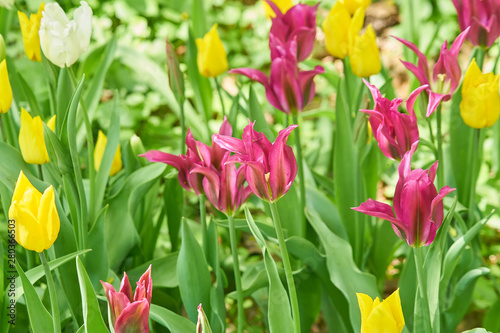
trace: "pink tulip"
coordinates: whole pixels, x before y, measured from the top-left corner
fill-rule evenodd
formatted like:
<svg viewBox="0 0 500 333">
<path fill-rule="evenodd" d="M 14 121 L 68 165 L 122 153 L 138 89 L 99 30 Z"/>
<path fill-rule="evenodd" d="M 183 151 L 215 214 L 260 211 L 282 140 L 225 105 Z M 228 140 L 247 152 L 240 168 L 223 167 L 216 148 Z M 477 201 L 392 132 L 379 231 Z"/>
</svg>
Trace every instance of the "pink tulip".
<svg viewBox="0 0 500 333">
<path fill-rule="evenodd" d="M 316 66 L 314 70 L 308 71 L 301 71 L 298 67 L 293 53 L 289 54 L 285 52 L 283 56 L 277 58 L 272 61 L 270 77 L 258 70 L 249 68 L 232 69 L 229 73 L 241 74 L 247 76 L 252 80 L 260 83 L 265 87 L 266 93 L 266 97 L 271 105 L 285 113 L 294 115 L 302 110 L 313 98 L 315 94 L 315 90 L 314 77 L 324 72 L 323 66 Z"/>
<path fill-rule="evenodd" d="M 280 132 L 277 138 L 273 144 L 265 137 L 263 133 L 257 132 L 253 129 L 254 123 L 251 123 L 245 127 L 241 140 L 229 136 L 219 135 L 214 136 L 215 143 L 232 152 L 237 153 L 225 163 L 240 163 L 245 165 L 245 175 L 250 188 L 255 195 L 264 200 L 270 202 L 275 202 L 285 194 L 290 188 L 297 174 L 297 166 L 295 157 L 292 148 L 285 144 L 291 132 L 298 125 L 292 125 Z"/>
<path fill-rule="evenodd" d="M 380 92 L 375 86 L 370 84 L 365 80 L 363 80 L 371 92 L 375 103 L 374 110 L 361 110 L 369 115 L 369 121 L 373 131 L 373 134 L 378 143 L 380 149 L 385 156 L 391 159 L 397 160 L 401 160 L 406 152 L 410 150 L 413 144 L 419 140 L 419 135 L 416 116 L 413 107 L 416 99 L 422 90 L 426 89 L 428 86 L 422 86 L 413 91 L 408 98 L 406 103 L 408 114 L 403 114 L 398 111 L 398 107 L 402 103 L 402 99 L 395 99 L 391 101 L 382 97 Z"/>
<path fill-rule="evenodd" d="M 276 15 L 272 20 L 272 25 L 270 31 L 269 43 L 271 51 L 271 58 L 272 60 L 283 55 L 280 51 L 278 53 L 278 49 L 291 50 L 295 55 L 298 62 L 305 60 L 312 52 L 314 44 L 316 32 L 316 13 L 318 5 L 312 6 L 302 4 L 298 4 L 290 8 L 284 15 L 273 1 L 266 0 Z"/>
<path fill-rule="evenodd" d="M 457 11 L 459 24 L 462 31 L 463 31 L 470 27 L 470 31 L 468 35 L 468 40 L 472 42 L 475 46 L 487 47 L 491 47 L 500 35 L 500 0 L 452 0 Z"/>
<path fill-rule="evenodd" d="M 395 217 L 390 205 L 386 204 L 370 199 L 359 206 L 353 209 L 371 216 L 382 218 L 390 222 L 395 232 L 400 238 L 404 240 L 412 247 L 426 246 L 432 243 L 436 235 L 437 230 L 441 225 L 444 217 L 442 200 L 449 193 L 455 190 L 447 186 L 443 187 L 438 193 L 433 183 L 435 178 L 438 162 L 436 161 L 429 170 L 425 170 L 419 169 L 411 170 L 411 158 L 419 142 L 415 142 L 412 146 L 411 150 L 405 154 L 399 166 L 399 180 L 397 184 L 393 202 Z"/>
<path fill-rule="evenodd" d="M 132 296 L 132 289 L 127 275 L 125 272 L 120 287 L 119 292 L 116 292 L 115 288 L 109 283 L 101 281 L 103 287 L 108 301 L 112 320 L 115 324 L 114 329 L 116 333 L 141 332 L 150 332 L 148 322 L 152 293 L 151 264 L 144 274 L 143 274 L 137 283 L 137 287 L 133 299 Z"/>
<path fill-rule="evenodd" d="M 437 62 L 434 66 L 432 72 L 430 72 L 426 56 L 412 43 L 403 39 L 394 37 L 413 51 L 418 56 L 418 66 L 406 61 L 402 61 L 406 68 L 413 73 L 422 85 L 428 85 L 426 90 L 429 96 L 429 101 L 426 116 L 429 117 L 437 108 L 441 101 L 448 101 L 459 84 L 462 72 L 458 60 L 458 53 L 469 31 L 468 27 L 454 41 L 450 49 L 448 50 L 447 41 L 442 45 L 439 58 Z"/>
</svg>

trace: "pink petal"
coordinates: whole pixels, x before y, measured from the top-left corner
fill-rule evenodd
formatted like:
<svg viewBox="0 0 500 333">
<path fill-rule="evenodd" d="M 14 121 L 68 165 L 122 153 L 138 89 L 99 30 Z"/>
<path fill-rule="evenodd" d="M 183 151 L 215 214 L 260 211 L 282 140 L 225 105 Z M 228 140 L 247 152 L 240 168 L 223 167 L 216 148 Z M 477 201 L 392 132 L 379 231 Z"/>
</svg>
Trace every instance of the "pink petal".
<svg viewBox="0 0 500 333">
<path fill-rule="evenodd" d="M 125 308 L 118 318 L 115 323 L 115 333 L 149 333 L 150 331 L 148 323 L 149 315 L 149 304 L 147 300 L 143 298 L 143 300 L 134 302 Z"/>
</svg>

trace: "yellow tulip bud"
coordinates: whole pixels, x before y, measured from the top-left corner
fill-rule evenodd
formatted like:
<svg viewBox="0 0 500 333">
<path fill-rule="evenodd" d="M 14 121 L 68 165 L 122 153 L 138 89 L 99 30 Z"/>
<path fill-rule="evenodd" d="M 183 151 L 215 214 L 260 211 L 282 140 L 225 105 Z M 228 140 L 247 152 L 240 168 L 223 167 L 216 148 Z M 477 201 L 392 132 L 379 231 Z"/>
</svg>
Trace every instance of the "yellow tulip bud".
<svg viewBox="0 0 500 333">
<path fill-rule="evenodd" d="M 498 119 L 500 115 L 499 78 L 500 80 L 500 75 L 495 75 L 492 73 L 483 74 L 476 63 L 475 59 L 473 59 L 464 77 L 462 88 L 462 100 L 460 104 L 460 108 L 461 116 L 466 125 L 478 129 L 492 126 Z"/>
<path fill-rule="evenodd" d="M 33 118 L 32 118 L 28 112 L 23 108 L 21 108 L 21 124 L 19 136 L 19 145 L 23 158 L 27 163 L 34 164 L 42 164 L 50 162 L 45 143 L 43 131 L 43 123 L 39 115 Z M 55 115 L 48 123 L 49 129 L 50 127 L 53 131 L 55 127 Z"/>
<path fill-rule="evenodd" d="M 10 109 L 12 102 L 13 98 L 12 91 L 8 75 L 6 60 L 0 61 L 0 113 L 6 113 Z"/>
<path fill-rule="evenodd" d="M 325 34 L 326 46 L 327 51 L 336 58 L 343 59 L 348 55 L 349 49 L 349 37 L 348 30 L 351 25 L 351 17 L 345 6 L 339 1 L 337 1 L 322 24 L 322 28 Z"/>
<path fill-rule="evenodd" d="M 364 34 L 355 38 L 355 41 L 351 52 L 350 59 L 351 67 L 354 74 L 359 77 L 367 77 L 379 73 L 381 69 L 381 62 L 378 47 L 376 43 L 376 36 L 372 26 L 369 24 Z"/>
<path fill-rule="evenodd" d="M 378 297 L 373 301 L 370 296 L 361 293 L 357 293 L 358 302 L 361 314 L 361 333 L 401 333 L 405 325 L 399 293 L 399 288 L 396 291 L 383 301 L 381 303 Z"/>
<path fill-rule="evenodd" d="M 29 181 L 22 171 L 21 172 L 17 181 L 9 211 L 9 219 L 15 220 L 15 238 L 18 243 L 26 249 L 41 252 L 50 248 L 57 238 L 60 227 L 60 222 L 59 217 L 55 203 L 55 196 L 53 187 L 51 186 L 46 189 L 43 194 L 36 189 Z"/>
<path fill-rule="evenodd" d="M 33 61 L 41 61 L 40 41 L 39 34 L 40 24 L 42 17 L 42 13 L 44 9 L 44 3 L 42 2 L 37 13 L 35 14 L 31 14 L 29 20 L 25 13 L 18 11 L 18 15 L 22 33 L 25 52 L 28 58 Z"/>
<path fill-rule="evenodd" d="M 371 1 L 372 0 L 339 0 L 339 2 L 343 3 L 351 15 L 355 13 L 357 9 L 362 8 L 360 9 L 365 9 L 370 5 Z"/>
<path fill-rule="evenodd" d="M 97 140 L 94 152 L 94 166 L 96 171 L 98 171 L 102 160 L 107 142 L 107 138 L 102 131 L 99 131 Z M 118 145 L 112 164 L 109 175 L 112 176 L 119 172 L 122 168 L 121 152 L 120 145 Z"/>
<path fill-rule="evenodd" d="M 203 38 L 196 39 L 196 43 L 198 51 L 197 62 L 200 74 L 206 77 L 215 77 L 225 72 L 228 68 L 227 56 L 221 40 L 217 32 L 217 24 L 215 24 Z"/>
<path fill-rule="evenodd" d="M 284 15 L 291 7 L 293 7 L 293 1 L 291 0 L 271 0 L 280 10 Z M 274 12 L 267 2 L 264 0 L 262 0 L 262 2 L 266 16 L 268 19 L 272 18 L 276 16 Z"/>
</svg>

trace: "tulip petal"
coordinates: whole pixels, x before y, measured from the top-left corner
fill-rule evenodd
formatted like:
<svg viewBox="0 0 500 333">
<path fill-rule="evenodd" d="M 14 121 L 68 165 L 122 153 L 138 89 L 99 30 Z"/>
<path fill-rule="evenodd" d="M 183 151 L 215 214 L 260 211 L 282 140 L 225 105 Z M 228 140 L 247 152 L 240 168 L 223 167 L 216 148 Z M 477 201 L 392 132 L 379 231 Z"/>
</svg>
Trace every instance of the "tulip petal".
<svg viewBox="0 0 500 333">
<path fill-rule="evenodd" d="M 352 209 L 363 213 L 372 216 L 384 219 L 399 227 L 405 232 L 406 228 L 398 219 L 394 217 L 394 214 L 390 205 L 379 202 L 369 198 L 366 202 L 362 203 L 359 207 L 354 207 L 350 209 Z"/>
<path fill-rule="evenodd" d="M 281 197 L 290 187 L 296 177 L 297 169 L 297 165 L 293 151 L 290 147 L 285 144 L 291 132 L 299 125 L 292 125 L 279 132 L 278 136 L 269 153 L 269 159 L 270 171 L 269 182 L 272 194 L 273 201 L 275 201 Z"/>
<path fill-rule="evenodd" d="M 408 114 L 416 121 L 416 116 L 414 110 L 414 105 L 418 96 L 419 96 L 422 91 L 426 90 L 430 86 L 426 85 L 423 85 L 411 92 L 406 102 L 406 106 Z"/>
<path fill-rule="evenodd" d="M 55 205 L 55 196 L 53 186 L 51 185 L 46 189 L 41 197 L 38 212 L 37 220 L 43 230 L 43 235 L 47 237 L 43 239 L 44 243 L 44 249 L 48 250 L 56 240 L 59 233 L 60 227 L 60 221 L 56 206 Z"/>
<path fill-rule="evenodd" d="M 121 281 L 121 286 L 120 284 L 119 292 L 125 294 L 131 302 L 133 301 L 132 292 L 132 288 L 128 277 L 125 271 L 124 274 L 124 275 Z"/>
<path fill-rule="evenodd" d="M 134 302 L 125 308 L 117 319 L 115 323 L 115 333 L 149 333 L 150 331 L 148 323 L 149 313 L 149 304 L 147 300 L 143 298 L 143 300 Z"/>
</svg>

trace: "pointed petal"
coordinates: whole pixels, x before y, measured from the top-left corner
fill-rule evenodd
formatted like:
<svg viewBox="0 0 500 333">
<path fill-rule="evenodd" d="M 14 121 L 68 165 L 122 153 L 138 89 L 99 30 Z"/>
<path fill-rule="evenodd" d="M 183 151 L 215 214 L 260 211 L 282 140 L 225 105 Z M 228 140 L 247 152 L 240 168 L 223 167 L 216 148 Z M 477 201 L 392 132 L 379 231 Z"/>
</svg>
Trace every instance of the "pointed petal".
<svg viewBox="0 0 500 333">
<path fill-rule="evenodd" d="M 414 110 L 414 104 L 417 98 L 422 91 L 423 91 L 430 87 L 427 85 L 423 85 L 413 91 L 409 96 L 406 102 L 407 111 L 412 118 L 416 120 L 416 116 Z"/>
<path fill-rule="evenodd" d="M 149 305 L 148 300 L 144 299 L 141 301 L 134 302 L 126 307 L 117 319 L 115 323 L 115 333 L 149 333 L 150 331 L 148 323 L 149 313 Z"/>
<path fill-rule="evenodd" d="M 132 288 L 128 277 L 126 273 L 127 272 L 124 272 L 124 276 L 122 279 L 120 287 L 119 292 L 125 294 L 129 299 L 131 303 L 133 299 L 132 294 Z"/>
</svg>

